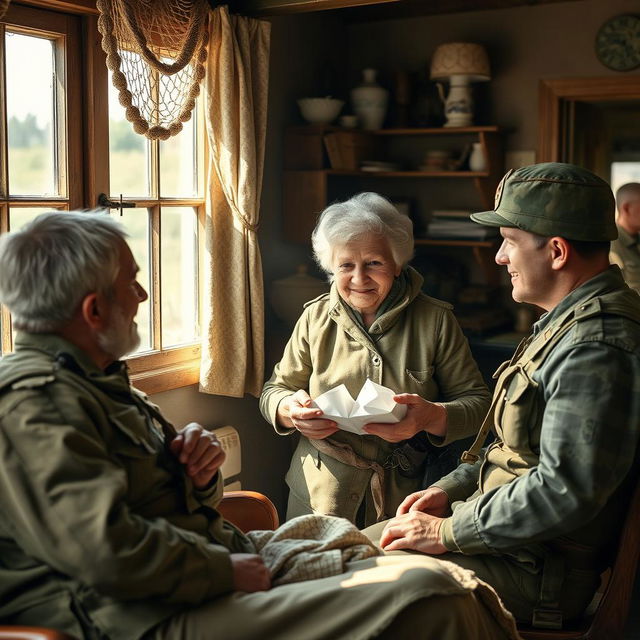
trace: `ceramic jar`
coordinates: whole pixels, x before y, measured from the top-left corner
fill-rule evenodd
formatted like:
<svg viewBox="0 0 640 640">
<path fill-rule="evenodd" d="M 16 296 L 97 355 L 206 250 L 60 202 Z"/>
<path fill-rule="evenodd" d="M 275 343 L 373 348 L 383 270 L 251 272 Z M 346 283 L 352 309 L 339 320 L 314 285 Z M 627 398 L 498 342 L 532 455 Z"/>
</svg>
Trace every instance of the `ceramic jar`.
<svg viewBox="0 0 640 640">
<path fill-rule="evenodd" d="M 486 163 L 485 154 L 483 146 L 480 142 L 472 143 L 472 149 L 469 158 L 469 167 L 471 171 L 475 171 L 480 172 L 486 170 Z"/>
<path fill-rule="evenodd" d="M 297 267 L 297 274 L 272 282 L 270 297 L 270 303 L 277 316 L 289 326 L 293 327 L 302 313 L 304 304 L 318 296 L 329 291 L 330 285 L 324 281 L 308 275 L 306 265 L 302 264 Z"/>
<path fill-rule="evenodd" d="M 366 130 L 373 130 L 380 129 L 384 122 L 386 114 L 388 101 L 388 91 L 379 85 L 376 81 L 377 70 L 368 68 L 363 70 L 363 82 L 351 91 L 351 100 L 354 111 L 358 117 L 361 127 Z"/>
</svg>

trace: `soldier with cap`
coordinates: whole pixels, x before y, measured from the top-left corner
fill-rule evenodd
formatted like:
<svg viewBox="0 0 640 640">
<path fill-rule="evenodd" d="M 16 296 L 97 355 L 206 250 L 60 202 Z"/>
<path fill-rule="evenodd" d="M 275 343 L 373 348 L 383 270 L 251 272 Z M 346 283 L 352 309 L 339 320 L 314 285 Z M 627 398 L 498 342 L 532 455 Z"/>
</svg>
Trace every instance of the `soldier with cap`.
<svg viewBox="0 0 640 640">
<path fill-rule="evenodd" d="M 626 285 L 618 266 L 608 264 L 609 244 L 616 236 L 613 193 L 605 181 L 578 166 L 560 163 L 542 163 L 508 172 L 497 189 L 494 210 L 470 216 L 478 223 L 499 227 L 503 240 L 495 261 L 508 269 L 514 300 L 537 305 L 546 312 L 535 324 L 531 335 L 520 344 L 511 360 L 499 367 L 492 405 L 474 445 L 462 456 L 465 463 L 430 487 L 407 497 L 392 519 L 364 531 L 386 551 L 412 550 L 450 560 L 473 571 L 492 585 L 518 620 L 541 627 L 556 628 L 585 611 L 599 584 L 600 575 L 611 559 L 637 473 L 637 450 L 640 433 L 640 298 Z M 495 441 L 481 449 L 489 429 L 495 432 Z"/>
<path fill-rule="evenodd" d="M 640 183 L 633 182 L 622 185 L 616 192 L 618 239 L 612 242 L 610 256 L 611 262 L 618 265 L 621 269 L 627 284 L 640 294 Z"/>
</svg>

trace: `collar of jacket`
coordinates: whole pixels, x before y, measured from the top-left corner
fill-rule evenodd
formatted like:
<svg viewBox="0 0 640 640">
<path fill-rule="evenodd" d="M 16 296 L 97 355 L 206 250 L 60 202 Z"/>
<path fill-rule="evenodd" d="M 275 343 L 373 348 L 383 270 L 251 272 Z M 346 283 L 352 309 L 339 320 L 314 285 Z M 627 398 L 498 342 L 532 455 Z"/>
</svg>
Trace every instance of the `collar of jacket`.
<svg viewBox="0 0 640 640">
<path fill-rule="evenodd" d="M 562 316 L 572 308 L 594 297 L 619 289 L 623 289 L 627 286 L 620 270 L 616 265 L 610 265 L 609 268 L 595 276 L 572 291 L 554 308 L 542 316 L 533 326 L 533 333 L 536 335 L 552 324 L 556 320 Z"/>
<path fill-rule="evenodd" d="M 83 350 L 58 335 L 45 333 L 39 334 L 18 331 L 15 340 L 15 351 L 18 356 L 22 351 L 31 350 L 39 351 L 49 356 L 62 368 L 69 370 L 103 388 L 108 387 L 115 392 L 130 392 L 130 385 L 128 377 L 126 364 L 121 361 L 116 361 L 109 365 L 106 370 L 101 370 Z"/>
<path fill-rule="evenodd" d="M 404 296 L 390 309 L 384 313 L 374 321 L 369 330 L 370 335 L 382 334 L 392 327 L 398 319 L 403 310 L 421 293 L 421 289 L 423 282 L 423 278 L 412 266 L 407 266 L 403 268 L 407 275 L 408 285 Z M 340 297 L 335 282 L 332 283 L 329 295 L 329 315 L 337 321 L 339 319 L 342 324 L 357 327 L 356 323 L 350 316 L 347 310 L 347 303 Z M 363 331 L 359 327 L 358 331 Z"/>
<path fill-rule="evenodd" d="M 630 247 L 638 244 L 638 235 L 634 235 L 630 233 L 620 226 L 618 226 L 618 241 L 626 247 Z"/>
</svg>

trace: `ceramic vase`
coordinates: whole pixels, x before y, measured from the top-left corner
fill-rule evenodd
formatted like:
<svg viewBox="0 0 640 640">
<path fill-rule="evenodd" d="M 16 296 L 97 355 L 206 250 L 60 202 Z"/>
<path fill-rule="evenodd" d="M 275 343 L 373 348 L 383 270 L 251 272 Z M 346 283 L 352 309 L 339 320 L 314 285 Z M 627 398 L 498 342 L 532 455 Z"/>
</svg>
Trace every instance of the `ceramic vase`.
<svg viewBox="0 0 640 640">
<path fill-rule="evenodd" d="M 361 127 L 366 130 L 371 130 L 380 129 L 384 122 L 386 114 L 388 101 L 388 91 L 379 85 L 376 81 L 377 70 L 373 69 L 363 69 L 363 82 L 351 91 L 351 100 L 354 111 L 358 117 Z"/>
<path fill-rule="evenodd" d="M 476 142 L 478 143 L 473 143 L 471 152 L 469 158 L 469 167 L 471 171 L 475 171 L 480 172 L 486 170 L 486 163 L 484 151 L 482 143 Z"/>
</svg>

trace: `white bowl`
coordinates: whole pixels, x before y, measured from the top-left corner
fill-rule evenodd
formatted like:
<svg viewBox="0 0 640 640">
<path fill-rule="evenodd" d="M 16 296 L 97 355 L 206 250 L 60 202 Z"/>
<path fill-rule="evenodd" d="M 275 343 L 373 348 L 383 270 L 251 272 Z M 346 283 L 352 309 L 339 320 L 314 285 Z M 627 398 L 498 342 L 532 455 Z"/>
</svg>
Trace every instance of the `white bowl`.
<svg viewBox="0 0 640 640">
<path fill-rule="evenodd" d="M 338 115 L 344 104 L 343 100 L 328 98 L 305 98 L 297 100 L 303 118 L 309 123 L 314 124 L 327 124 L 333 121 Z"/>
</svg>

